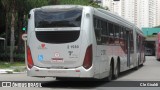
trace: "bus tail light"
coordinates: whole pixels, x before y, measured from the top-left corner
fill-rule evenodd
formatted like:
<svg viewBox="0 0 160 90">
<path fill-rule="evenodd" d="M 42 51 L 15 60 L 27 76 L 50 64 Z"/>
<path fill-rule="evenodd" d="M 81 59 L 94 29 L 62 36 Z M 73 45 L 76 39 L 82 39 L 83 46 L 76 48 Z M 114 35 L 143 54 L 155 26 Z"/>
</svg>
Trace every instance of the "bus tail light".
<svg viewBox="0 0 160 90">
<path fill-rule="evenodd" d="M 85 54 L 84 63 L 83 61 L 83 66 L 85 69 L 89 69 L 92 65 L 92 45 L 91 45 L 89 46 L 88 46 Z"/>
<path fill-rule="evenodd" d="M 33 65 L 33 61 L 31 53 L 29 46 L 27 46 L 27 63 L 29 68 L 31 69 L 32 68 L 34 64 Z"/>
</svg>

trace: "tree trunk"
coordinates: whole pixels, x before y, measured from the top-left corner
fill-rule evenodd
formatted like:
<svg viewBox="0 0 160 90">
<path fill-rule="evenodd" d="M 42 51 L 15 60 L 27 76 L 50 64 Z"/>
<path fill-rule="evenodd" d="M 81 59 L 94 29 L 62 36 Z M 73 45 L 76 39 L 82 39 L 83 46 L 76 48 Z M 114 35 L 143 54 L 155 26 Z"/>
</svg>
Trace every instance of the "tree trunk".
<svg viewBox="0 0 160 90">
<path fill-rule="evenodd" d="M 14 61 L 13 55 L 14 53 L 14 48 L 15 40 L 14 33 L 15 29 L 14 31 L 15 21 L 15 11 L 13 7 L 12 12 L 11 25 L 11 36 L 10 45 L 11 43 L 10 50 L 10 63 L 13 63 Z"/>
<path fill-rule="evenodd" d="M 8 40 L 8 28 L 9 24 L 8 26 L 9 19 L 8 18 L 9 16 L 7 12 L 6 13 L 6 18 L 5 16 L 6 20 L 5 22 L 6 22 L 5 28 L 6 36 L 5 37 L 6 41 L 5 42 L 5 46 L 7 46 Z"/>
<path fill-rule="evenodd" d="M 21 35 L 22 37 L 22 29 L 23 15 L 21 10 L 18 14 L 18 53 L 22 53 L 22 44 L 23 46 Z"/>
</svg>

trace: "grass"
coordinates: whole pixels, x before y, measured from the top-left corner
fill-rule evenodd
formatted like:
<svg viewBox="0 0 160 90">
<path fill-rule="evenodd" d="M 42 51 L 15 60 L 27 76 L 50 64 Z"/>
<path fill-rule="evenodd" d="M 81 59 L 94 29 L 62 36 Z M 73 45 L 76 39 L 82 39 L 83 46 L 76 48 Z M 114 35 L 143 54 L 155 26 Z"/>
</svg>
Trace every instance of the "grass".
<svg viewBox="0 0 160 90">
<path fill-rule="evenodd" d="M 4 62 L 0 61 L 0 69 L 9 68 L 13 66 L 25 66 L 25 62 L 16 62 L 12 63 L 8 62 Z"/>
</svg>

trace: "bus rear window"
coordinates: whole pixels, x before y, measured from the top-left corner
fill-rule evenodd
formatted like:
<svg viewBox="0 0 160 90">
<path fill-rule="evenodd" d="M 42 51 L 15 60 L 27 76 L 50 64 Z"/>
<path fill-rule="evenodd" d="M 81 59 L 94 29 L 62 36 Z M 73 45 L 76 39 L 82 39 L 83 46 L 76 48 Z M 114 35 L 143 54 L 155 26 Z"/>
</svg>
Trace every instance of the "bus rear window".
<svg viewBox="0 0 160 90">
<path fill-rule="evenodd" d="M 51 28 L 56 27 L 54 28 L 63 27 L 80 27 L 81 23 L 82 10 L 78 9 L 70 10 L 55 10 L 57 11 L 51 10 L 53 11 L 49 10 L 45 10 L 41 9 L 42 10 L 36 10 L 35 13 L 35 28 Z"/>
<path fill-rule="evenodd" d="M 68 43 L 76 41 L 79 37 L 80 33 L 80 31 L 36 31 L 36 36 L 39 41 L 47 43 L 52 43 L 57 44 L 64 43 Z"/>
</svg>

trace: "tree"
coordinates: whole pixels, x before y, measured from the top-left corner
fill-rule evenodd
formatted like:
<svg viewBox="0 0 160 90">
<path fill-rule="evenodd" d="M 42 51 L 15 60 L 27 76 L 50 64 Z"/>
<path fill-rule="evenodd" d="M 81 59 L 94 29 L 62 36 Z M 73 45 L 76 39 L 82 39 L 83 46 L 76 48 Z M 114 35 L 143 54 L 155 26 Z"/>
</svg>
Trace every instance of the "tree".
<svg viewBox="0 0 160 90">
<path fill-rule="evenodd" d="M 15 34 L 14 36 L 15 28 L 15 23 L 16 9 L 16 1 L 14 0 L 12 0 L 11 9 L 11 32 L 10 45 L 11 43 L 10 50 L 10 63 L 13 63 L 14 61 L 13 56 L 15 43 Z"/>
<path fill-rule="evenodd" d="M 79 5 L 83 5 L 92 6 L 98 8 L 100 7 L 98 4 L 93 1 L 89 0 L 60 0 L 60 4 L 68 4 Z"/>
<path fill-rule="evenodd" d="M 22 46 L 23 42 L 21 38 L 22 32 L 23 34 L 22 27 L 23 21 L 27 19 L 28 18 L 24 18 L 24 16 L 28 16 L 30 10 L 33 8 L 49 5 L 63 4 L 67 4 L 84 5 L 92 5 L 90 6 L 96 5 L 98 5 L 93 2 L 91 4 L 90 0 L 0 0 L 1 3 L 4 10 L 5 17 L 4 21 L 5 19 L 5 35 L 4 33 L 6 40 L 6 44 L 5 44 L 7 47 L 7 43 L 9 40 L 9 35 L 10 37 L 10 62 L 14 62 L 13 57 L 14 49 L 15 45 Z M 9 34 L 10 32 L 10 36 Z"/>
<path fill-rule="evenodd" d="M 51 5 L 58 5 L 60 3 L 59 0 L 49 0 L 48 4 Z"/>
<path fill-rule="evenodd" d="M 3 17 L 5 17 L 4 13 L 0 13 L 0 37 L 4 37 L 5 33 L 4 34 L 5 28 L 5 18 Z M 3 12 L 4 12 L 4 9 L 2 4 L 0 0 L 0 11 Z"/>
<path fill-rule="evenodd" d="M 11 1 L 9 0 L 1 0 L 1 2 L 4 8 L 5 18 L 5 37 L 6 39 L 5 46 L 7 46 L 8 38 L 9 34 L 8 36 L 9 31 L 8 26 L 9 28 L 9 12 L 11 8 L 10 5 L 11 5 Z"/>
<path fill-rule="evenodd" d="M 60 4 L 67 4 L 80 5 L 88 5 L 90 0 L 60 0 Z"/>
<path fill-rule="evenodd" d="M 11 11 L 11 19 L 12 17 L 11 22 L 11 35 L 10 39 L 11 37 L 10 44 L 11 44 L 10 51 L 10 62 L 13 62 L 13 58 L 14 44 L 15 40 L 14 39 L 14 31 L 15 17 L 15 0 L 1 0 L 1 4 L 2 3 L 4 8 L 5 8 L 6 19 L 5 23 L 6 21 L 6 29 L 5 27 L 6 31 L 6 41 L 8 38 L 8 33 L 9 29 L 8 31 L 9 23 L 9 15 L 10 15 L 9 11 Z"/>
<path fill-rule="evenodd" d="M 18 40 L 17 44 L 18 42 L 18 50 L 16 50 L 16 52 L 21 53 L 22 49 L 21 50 L 23 43 L 21 42 L 23 42 L 21 38 L 21 37 L 23 33 L 22 29 L 24 21 L 25 23 L 27 19 L 26 15 L 27 17 L 29 13 L 29 11 L 33 8 L 40 7 L 46 5 L 48 5 L 49 1 L 50 0 L 16 0 L 15 5 L 16 3 L 16 8 L 15 6 L 16 10 L 16 12 L 17 18 L 16 16 L 17 20 L 16 18 L 17 25 L 16 30 L 15 34 L 16 32 L 16 40 Z"/>
</svg>

